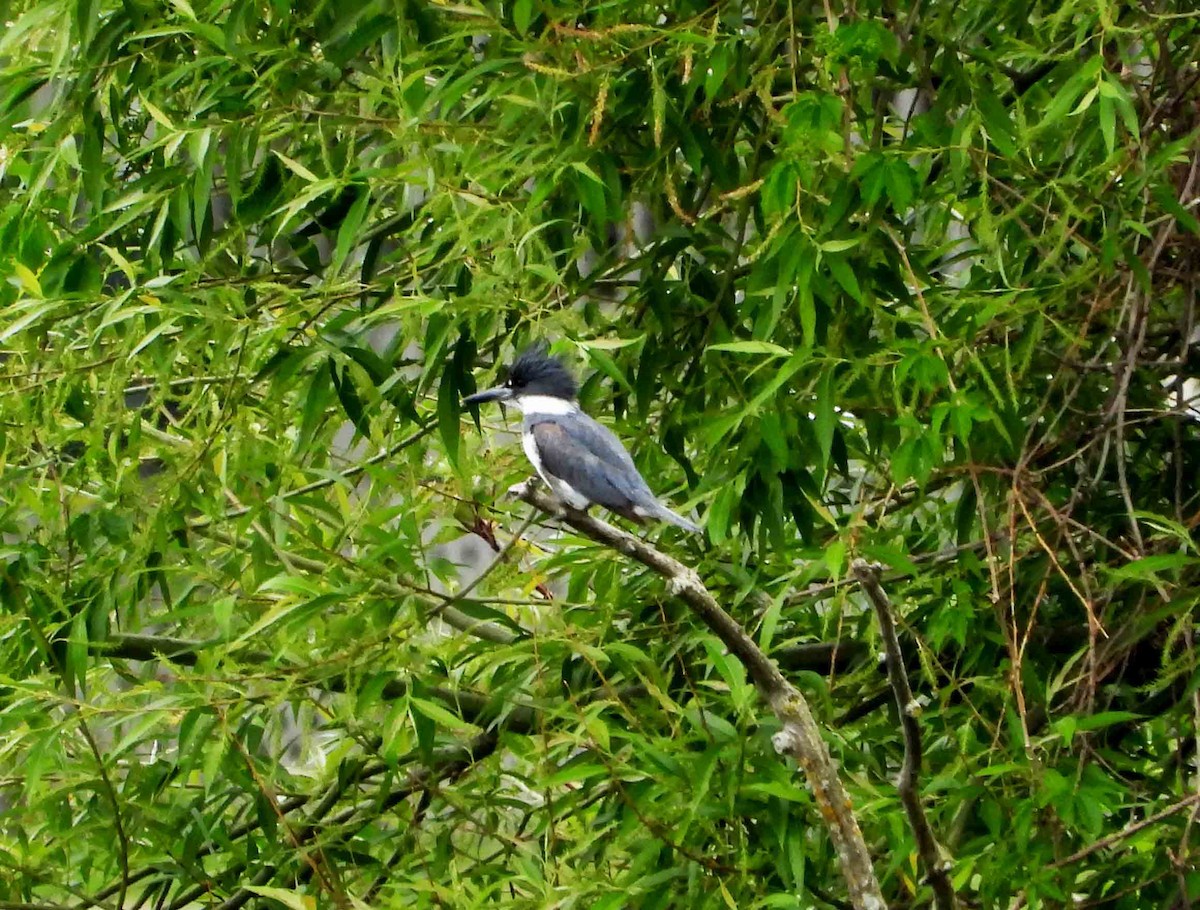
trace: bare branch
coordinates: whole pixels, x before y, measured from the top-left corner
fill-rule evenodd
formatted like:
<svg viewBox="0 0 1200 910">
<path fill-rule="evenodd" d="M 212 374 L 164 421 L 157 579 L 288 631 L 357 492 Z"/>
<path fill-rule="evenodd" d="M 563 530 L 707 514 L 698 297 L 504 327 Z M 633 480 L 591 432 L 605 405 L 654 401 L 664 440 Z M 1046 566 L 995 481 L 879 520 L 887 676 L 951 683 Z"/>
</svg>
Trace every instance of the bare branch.
<svg viewBox="0 0 1200 910">
<path fill-rule="evenodd" d="M 898 783 L 898 792 L 916 839 L 918 851 L 935 895 L 935 905 L 941 910 L 952 910 L 956 905 L 956 898 L 949 876 L 951 863 L 945 859 L 927 819 L 921 802 L 918 782 L 922 761 L 921 733 L 917 718 L 919 707 L 913 696 L 906 674 L 903 657 L 891 612 L 891 604 L 880 583 L 880 567 L 857 558 L 852 565 L 852 571 L 875 609 L 884 643 L 888 675 L 899 712 L 905 748 L 905 757 Z"/>
<path fill-rule="evenodd" d="M 1200 794 L 1193 793 L 1160 811 L 1141 820 L 1130 824 L 1121 830 L 1103 838 L 1085 847 L 1066 857 L 1051 864 L 1051 868 L 1060 868 L 1074 863 L 1130 837 L 1138 832 L 1159 822 L 1168 817 L 1200 802 Z"/>
<path fill-rule="evenodd" d="M 804 695 L 784 677 L 776 666 L 732 617 L 718 604 L 694 570 L 627 532 L 582 512 L 568 510 L 561 519 L 586 537 L 606 545 L 639 562 L 666 578 L 668 592 L 684 601 L 739 660 L 783 727 L 773 739 L 776 750 L 792 756 L 804 771 L 839 858 L 853 907 L 877 910 L 886 906 L 849 798 L 837 774 L 837 770 Z M 561 504 L 529 482 L 512 489 L 516 497 L 550 514 L 561 514 Z"/>
</svg>

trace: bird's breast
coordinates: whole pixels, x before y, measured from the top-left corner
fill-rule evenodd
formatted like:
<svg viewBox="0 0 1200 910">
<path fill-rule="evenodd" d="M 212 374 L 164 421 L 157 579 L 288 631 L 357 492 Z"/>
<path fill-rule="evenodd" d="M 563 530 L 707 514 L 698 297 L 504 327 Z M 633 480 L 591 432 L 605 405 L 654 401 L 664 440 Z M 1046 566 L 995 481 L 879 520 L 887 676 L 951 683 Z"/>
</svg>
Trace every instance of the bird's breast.
<svg viewBox="0 0 1200 910">
<path fill-rule="evenodd" d="M 532 431 L 532 427 L 527 426 L 522 433 L 522 446 L 529 460 L 539 475 L 549 483 L 549 480 L 545 471 L 543 465 L 536 439 Z"/>
<path fill-rule="evenodd" d="M 581 493 L 565 481 L 549 472 L 544 466 L 536 438 L 533 433 L 531 425 L 527 425 L 522 433 L 522 446 L 529 460 L 538 474 L 556 496 L 574 509 L 585 509 L 590 503 L 589 498 Z"/>
</svg>

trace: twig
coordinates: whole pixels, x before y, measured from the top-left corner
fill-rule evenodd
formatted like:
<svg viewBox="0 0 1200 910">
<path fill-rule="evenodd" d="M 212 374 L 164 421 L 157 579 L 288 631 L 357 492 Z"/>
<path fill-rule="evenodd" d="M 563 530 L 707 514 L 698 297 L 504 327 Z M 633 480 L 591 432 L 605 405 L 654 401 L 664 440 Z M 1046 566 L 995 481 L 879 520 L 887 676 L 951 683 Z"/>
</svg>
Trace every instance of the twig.
<svg viewBox="0 0 1200 910">
<path fill-rule="evenodd" d="M 1195 793 L 1138 822 L 1130 824 L 1120 831 L 1099 840 L 1062 859 L 1050 864 L 1050 868 L 1060 868 L 1078 861 L 1131 836 L 1171 815 L 1200 802 L 1200 793 Z"/>
<path fill-rule="evenodd" d="M 129 633 L 110 633 L 107 639 L 88 640 L 88 652 L 114 659 L 141 661 L 168 660 L 176 665 L 189 667 L 197 664 L 200 652 L 229 643 L 221 639 L 198 640 Z M 478 726 L 486 726 L 496 720 L 498 712 L 505 711 L 504 720 L 505 729 L 524 734 L 533 729 L 536 708 L 525 702 L 512 702 L 496 706 L 493 696 L 478 691 L 425 684 L 421 691 L 423 695 L 434 699 L 457 711 L 465 720 Z M 336 693 L 347 692 L 351 685 L 350 672 L 339 673 L 323 678 L 307 678 L 309 668 L 279 662 L 264 651 L 242 651 L 237 654 L 240 661 L 272 667 L 273 672 L 298 675 L 300 684 Z M 398 674 L 384 684 L 379 696 L 385 700 L 401 699 L 409 692 L 410 684 L 402 675 Z M 630 686 L 619 689 L 617 694 L 623 698 L 636 697 L 645 690 L 640 686 Z"/>
<path fill-rule="evenodd" d="M 772 649 L 772 656 L 783 669 L 795 671 L 807 671 L 825 674 L 832 672 L 844 672 L 861 661 L 867 653 L 867 649 L 861 642 L 833 640 L 835 641 L 803 642 Z"/>
<path fill-rule="evenodd" d="M 96 761 L 101 782 L 112 807 L 121 875 L 116 903 L 117 908 L 123 908 L 130 878 L 129 851 L 129 843 L 122 817 L 120 804 L 113 784 L 105 766 L 103 756 L 81 712 L 77 716 L 80 728 Z"/>
<path fill-rule="evenodd" d="M 259 774 L 253 758 L 243 742 L 230 730 L 227 713 L 222 706 L 215 706 L 225 737 L 232 743 L 244 762 L 247 771 L 267 803 L 275 813 L 279 825 L 294 849 L 315 874 L 321 889 L 328 893 L 337 906 L 344 907 L 347 903 L 345 895 L 337 886 L 335 871 L 319 844 L 316 849 L 316 858 L 309 852 L 301 850 L 302 844 L 289 822 L 288 817 L 279 807 L 279 795 L 273 786 Z"/>
<path fill-rule="evenodd" d="M 886 906 L 851 804 L 818 726 L 802 693 L 790 683 L 737 622 L 718 604 L 694 570 L 649 544 L 597 518 L 569 509 L 563 515 L 561 504 L 528 482 L 512 489 L 516 497 L 548 513 L 560 515 L 566 524 L 592 540 L 607 545 L 665 577 L 669 594 L 681 598 L 741 663 L 783 728 L 772 738 L 776 751 L 793 756 L 804 771 L 821 816 L 830 831 L 853 907 L 880 910 Z"/>
<path fill-rule="evenodd" d="M 526 532 L 536 519 L 536 513 L 532 512 L 514 534 L 503 546 L 496 550 L 492 560 L 468 583 L 460 590 L 449 597 L 431 611 L 428 618 L 433 618 L 438 616 L 440 612 L 466 599 L 471 592 L 489 575 L 500 565 L 506 561 L 511 551 L 521 540 Z"/>
<path fill-rule="evenodd" d="M 1129 329 L 1130 343 L 1123 361 L 1118 364 L 1116 389 L 1112 397 L 1109 414 L 1116 417 L 1116 430 L 1118 481 L 1128 516 L 1131 532 L 1139 553 L 1144 553 L 1145 548 L 1127 478 L 1127 453 L 1125 439 L 1126 417 L 1129 390 L 1137 362 L 1145 342 L 1151 304 L 1148 291 L 1138 294 L 1132 310 Z M 1176 218 L 1171 214 L 1159 230 L 1145 267 L 1147 273 L 1153 270 L 1176 226 Z M 1200 155 L 1193 155 L 1190 169 L 1177 199 L 1181 206 L 1187 206 L 1200 165 Z M 1134 295 L 1136 286 L 1135 276 L 1130 276 L 1128 293 Z"/>
<path fill-rule="evenodd" d="M 1150 300 L 1146 294 L 1139 294 L 1134 302 L 1130 318 L 1130 344 L 1124 363 L 1124 368 L 1118 371 L 1117 388 L 1113 400 L 1116 422 L 1115 435 L 1119 489 L 1126 508 L 1131 533 L 1138 553 L 1143 554 L 1145 549 L 1127 476 L 1126 415 L 1128 403 L 1127 398 L 1135 363 L 1141 352 L 1149 319 Z M 1131 274 L 1129 281 L 1129 294 L 1136 294 L 1136 276 Z M 1160 241 L 1164 242 L 1172 225 L 1168 224 L 1160 233 Z"/>
<path fill-rule="evenodd" d="M 419 767 L 409 772 L 402 786 L 388 794 L 379 807 L 381 814 L 418 791 L 425 791 L 442 780 L 457 776 L 472 765 L 487 758 L 494 752 L 499 740 L 498 731 L 481 733 L 468 745 L 451 747 L 440 751 L 438 763 Z M 236 910 L 254 897 L 254 891 L 242 886 L 220 905 L 220 910 Z M 272 879 L 278 870 L 273 865 L 266 865 L 251 882 L 254 887 L 264 885 Z M 321 830 L 315 819 L 298 834 L 298 846 L 315 838 Z M 340 814 L 332 822 L 333 827 L 350 821 L 357 811 L 357 807 Z M 173 907 L 183 905 L 177 900 Z"/>
<path fill-rule="evenodd" d="M 432 591 L 421 591 L 443 602 L 436 606 L 439 618 L 457 630 L 494 643 L 509 644 L 518 637 L 510 630 L 490 621 L 476 619 L 451 605 L 458 598 Z M 290 552 L 287 557 L 293 568 L 319 576 L 328 572 L 329 567 L 326 563 Z M 232 533 L 227 533 L 215 527 L 210 526 L 198 529 L 204 536 L 235 549 L 241 549 L 247 546 L 245 542 Z M 390 596 L 407 597 L 413 593 L 394 581 L 379 579 L 371 581 L 372 589 Z"/>
<path fill-rule="evenodd" d="M 366 471 L 370 466 L 392 459 L 399 453 L 429 434 L 437 425 L 435 420 L 430 420 L 418 425 L 418 429 L 395 444 L 358 464 L 346 469 L 335 475 L 317 480 L 279 495 L 278 499 L 287 500 L 320 490 L 340 482 L 349 481 Z M 187 524 L 188 530 L 196 531 L 208 527 L 218 520 L 229 521 L 248 514 L 252 508 L 247 506 L 240 506 L 226 512 L 217 518 L 205 516 L 190 520 Z"/>
<path fill-rule="evenodd" d="M 922 761 L 922 746 L 920 729 L 917 719 L 919 708 L 910 687 L 888 597 L 880 584 L 880 566 L 855 558 L 850 569 L 870 601 L 876 613 L 884 643 L 888 676 L 898 709 L 905 747 L 905 756 L 897 788 L 916 839 L 918 852 L 935 895 L 935 906 L 942 910 L 952 910 L 956 905 L 956 898 L 949 874 L 951 863 L 945 859 L 926 817 L 920 797 L 918 782 Z"/>
</svg>

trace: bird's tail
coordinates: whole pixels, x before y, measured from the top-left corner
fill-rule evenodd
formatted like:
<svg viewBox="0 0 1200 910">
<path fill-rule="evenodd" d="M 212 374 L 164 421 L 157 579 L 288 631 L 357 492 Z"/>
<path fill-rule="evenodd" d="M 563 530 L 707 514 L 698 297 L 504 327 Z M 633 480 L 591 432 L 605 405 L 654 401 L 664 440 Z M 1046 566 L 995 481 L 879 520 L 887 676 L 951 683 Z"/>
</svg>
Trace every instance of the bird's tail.
<svg viewBox="0 0 1200 910">
<path fill-rule="evenodd" d="M 655 502 L 649 507 L 644 509 L 646 516 L 656 518 L 674 525 L 688 532 L 698 534 L 702 531 L 700 527 L 679 515 L 660 503 Z"/>
</svg>

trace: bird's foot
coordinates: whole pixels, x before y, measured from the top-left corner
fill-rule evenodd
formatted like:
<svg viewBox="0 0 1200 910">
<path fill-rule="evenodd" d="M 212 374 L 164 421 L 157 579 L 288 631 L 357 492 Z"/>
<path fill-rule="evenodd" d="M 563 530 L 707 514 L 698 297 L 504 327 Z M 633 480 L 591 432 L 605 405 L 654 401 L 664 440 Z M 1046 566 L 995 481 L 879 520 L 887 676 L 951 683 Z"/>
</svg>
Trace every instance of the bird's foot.
<svg viewBox="0 0 1200 910">
<path fill-rule="evenodd" d="M 510 497 L 516 499 L 522 499 L 532 490 L 536 488 L 541 484 L 541 480 L 536 476 L 532 476 L 523 481 L 509 487 L 507 492 Z"/>
<path fill-rule="evenodd" d="M 536 476 L 532 476 L 526 480 L 511 486 L 507 492 L 511 498 L 522 500 L 533 490 L 542 485 L 542 479 Z M 567 516 L 573 509 L 550 489 L 547 488 L 546 495 L 553 503 L 550 513 L 553 517 L 560 520 Z"/>
</svg>

